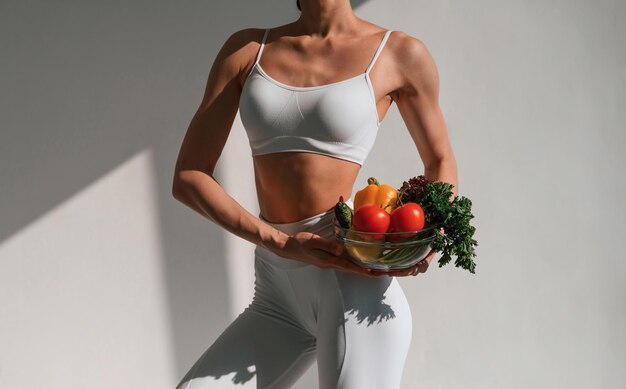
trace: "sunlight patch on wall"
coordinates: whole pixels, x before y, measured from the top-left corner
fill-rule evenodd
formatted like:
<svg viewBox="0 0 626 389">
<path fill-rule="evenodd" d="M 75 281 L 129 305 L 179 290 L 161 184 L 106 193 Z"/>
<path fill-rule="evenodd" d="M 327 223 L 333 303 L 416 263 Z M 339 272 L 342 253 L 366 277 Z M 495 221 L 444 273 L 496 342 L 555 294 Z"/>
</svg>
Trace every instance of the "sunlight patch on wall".
<svg viewBox="0 0 626 389">
<path fill-rule="evenodd" d="M 232 128 L 231 133 L 219 161 L 222 184 L 227 193 L 243 206 L 249 212 L 258 217 L 259 209 L 256 195 L 254 173 L 251 154 L 247 138 L 238 114 Z M 235 318 L 251 303 L 254 292 L 254 253 L 255 245 L 227 231 L 225 235 L 226 261 L 226 267 L 228 271 L 231 319 Z"/>
<path fill-rule="evenodd" d="M 0 387 L 30 388 L 45 387 L 87 387 L 91 388 L 134 387 L 160 388 L 175 381 L 165 285 L 155 184 L 155 175 L 152 151 L 143 150 L 46 213 L 0 245 L 0 353 Z"/>
</svg>

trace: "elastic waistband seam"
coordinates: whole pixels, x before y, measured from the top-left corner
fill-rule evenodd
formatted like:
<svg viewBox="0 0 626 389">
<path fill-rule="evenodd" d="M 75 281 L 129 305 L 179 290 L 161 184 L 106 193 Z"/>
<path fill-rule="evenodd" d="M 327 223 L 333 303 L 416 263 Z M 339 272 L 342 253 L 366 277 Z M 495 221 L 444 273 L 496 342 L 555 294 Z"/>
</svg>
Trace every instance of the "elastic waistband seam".
<svg viewBox="0 0 626 389">
<path fill-rule="evenodd" d="M 318 218 L 322 220 L 334 214 L 334 207 L 328 210 L 318 214 L 306 218 L 298 221 L 286 223 L 273 223 L 269 221 L 262 217 L 261 213 L 259 211 L 258 217 L 266 223 L 278 229 L 283 228 L 287 228 L 298 226 L 302 226 Z M 352 199 L 348 199 L 344 201 L 350 205 L 354 204 Z"/>
<path fill-rule="evenodd" d="M 259 212 L 259 218 L 268 224 L 274 227 L 289 227 L 299 225 L 303 225 L 307 223 L 312 221 L 317 218 L 323 218 L 334 212 L 334 209 L 330 209 L 330 210 L 317 214 L 298 221 L 286 223 L 273 223 L 269 221 L 262 217 Z"/>
</svg>

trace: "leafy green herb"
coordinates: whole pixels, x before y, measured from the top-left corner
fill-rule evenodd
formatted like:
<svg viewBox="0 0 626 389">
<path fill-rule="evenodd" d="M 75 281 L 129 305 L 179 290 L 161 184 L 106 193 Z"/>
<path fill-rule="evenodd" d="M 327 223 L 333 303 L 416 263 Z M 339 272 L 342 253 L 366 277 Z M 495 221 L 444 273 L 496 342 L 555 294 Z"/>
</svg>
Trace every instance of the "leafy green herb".
<svg viewBox="0 0 626 389">
<path fill-rule="evenodd" d="M 476 265 L 473 259 L 476 255 L 475 248 L 478 244 L 473 238 L 475 230 L 470 221 L 474 216 L 471 210 L 472 203 L 470 199 L 462 196 L 457 196 L 451 201 L 454 185 L 446 182 L 434 182 L 426 180 L 425 176 L 421 175 L 405 181 L 399 190 L 398 203 L 404 203 L 412 201 L 421 205 L 424 210 L 426 226 L 442 223 L 443 234 L 438 228 L 435 232 L 436 236 L 432 243 L 434 250 L 443 254 L 439 260 L 439 267 L 448 264 L 455 255 L 455 266 L 465 269 L 474 274 Z"/>
<path fill-rule="evenodd" d="M 407 181 L 404 181 L 400 189 L 398 189 L 397 207 L 407 202 L 415 202 L 414 199 L 422 195 L 425 184 L 429 181 L 422 175 L 415 177 L 411 178 Z"/>
</svg>

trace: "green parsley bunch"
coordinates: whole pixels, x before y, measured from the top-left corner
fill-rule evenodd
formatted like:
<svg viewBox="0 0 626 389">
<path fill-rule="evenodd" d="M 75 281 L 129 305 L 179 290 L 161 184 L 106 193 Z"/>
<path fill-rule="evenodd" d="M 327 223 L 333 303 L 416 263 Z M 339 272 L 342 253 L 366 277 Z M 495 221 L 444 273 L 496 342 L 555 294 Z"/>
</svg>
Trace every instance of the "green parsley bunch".
<svg viewBox="0 0 626 389">
<path fill-rule="evenodd" d="M 425 226 L 440 225 L 443 232 L 439 229 L 435 230 L 435 237 L 432 243 L 433 250 L 442 254 L 438 262 L 440 267 L 449 263 L 454 255 L 456 257 L 455 266 L 465 269 L 474 274 L 476 265 L 473 259 L 476 255 L 475 248 L 478 244 L 474 237 L 475 227 L 471 225 L 470 221 L 474 216 L 471 210 L 472 203 L 470 199 L 462 196 L 456 196 L 451 201 L 454 185 L 446 182 L 438 182 L 428 181 L 425 176 L 421 175 L 403 182 L 402 187 L 398 191 L 398 206 L 408 202 L 416 202 L 423 208 L 425 217 Z"/>
</svg>

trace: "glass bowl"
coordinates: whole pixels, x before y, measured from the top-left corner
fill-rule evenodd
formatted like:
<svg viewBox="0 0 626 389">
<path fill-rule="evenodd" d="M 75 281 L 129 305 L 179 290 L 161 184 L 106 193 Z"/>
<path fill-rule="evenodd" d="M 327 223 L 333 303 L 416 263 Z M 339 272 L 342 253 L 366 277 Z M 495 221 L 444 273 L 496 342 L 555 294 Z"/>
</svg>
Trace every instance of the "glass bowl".
<svg viewBox="0 0 626 389">
<path fill-rule="evenodd" d="M 432 242 L 435 237 L 435 231 L 440 227 L 437 223 L 416 231 L 377 233 L 356 231 L 340 225 L 335 215 L 332 220 L 335 238 L 344 246 L 344 255 L 359 266 L 381 271 L 404 269 L 413 266 L 426 257 L 432 248 Z"/>
</svg>

